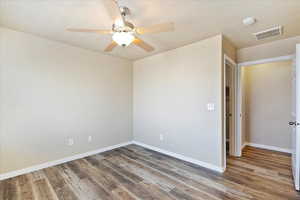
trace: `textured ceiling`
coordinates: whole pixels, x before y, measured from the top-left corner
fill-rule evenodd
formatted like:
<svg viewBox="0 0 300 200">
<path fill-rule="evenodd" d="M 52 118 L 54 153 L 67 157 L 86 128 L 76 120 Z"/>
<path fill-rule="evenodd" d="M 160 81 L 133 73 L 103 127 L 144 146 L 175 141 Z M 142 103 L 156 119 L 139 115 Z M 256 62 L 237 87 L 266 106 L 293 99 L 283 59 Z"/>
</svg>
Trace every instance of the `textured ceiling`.
<svg viewBox="0 0 300 200">
<path fill-rule="evenodd" d="M 163 33 L 139 36 L 143 39 L 154 46 L 156 50 L 154 52 L 148 53 L 134 46 L 130 46 L 126 48 L 118 47 L 110 54 L 133 60 L 185 45 L 222 33 L 236 46 L 240 48 L 256 45 L 274 40 L 300 35 L 300 0 L 180 0 L 119 0 L 121 5 L 125 5 L 131 9 L 132 14 L 128 19 L 138 26 L 143 26 L 166 22 L 175 22 L 175 32 L 169 33 Z M 96 34 L 67 32 L 65 28 L 103 28 L 110 29 L 114 18 L 111 2 L 113 0 L 0 0 L 0 24 L 9 28 L 34 34 L 54 40 L 64 42 L 72 45 L 103 52 L 103 50 L 112 39 L 109 35 L 105 36 Z M 284 35 L 261 41 L 256 41 L 252 33 L 276 26 L 277 25 L 284 25 Z M 248 27 L 243 26 L 242 19 L 249 16 L 254 16 L 258 20 L 256 24 Z"/>
</svg>

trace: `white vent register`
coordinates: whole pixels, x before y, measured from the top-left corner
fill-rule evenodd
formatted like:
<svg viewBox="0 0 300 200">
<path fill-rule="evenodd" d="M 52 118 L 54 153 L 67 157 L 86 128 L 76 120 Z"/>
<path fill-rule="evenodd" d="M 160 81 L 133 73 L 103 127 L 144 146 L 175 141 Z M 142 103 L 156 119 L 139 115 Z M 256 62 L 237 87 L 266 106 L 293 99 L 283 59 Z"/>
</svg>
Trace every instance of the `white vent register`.
<svg viewBox="0 0 300 200">
<path fill-rule="evenodd" d="M 283 28 L 282 26 L 279 26 L 275 27 L 262 31 L 255 33 L 252 34 L 257 38 L 255 39 L 260 40 L 276 36 L 284 34 L 283 33 Z"/>
</svg>

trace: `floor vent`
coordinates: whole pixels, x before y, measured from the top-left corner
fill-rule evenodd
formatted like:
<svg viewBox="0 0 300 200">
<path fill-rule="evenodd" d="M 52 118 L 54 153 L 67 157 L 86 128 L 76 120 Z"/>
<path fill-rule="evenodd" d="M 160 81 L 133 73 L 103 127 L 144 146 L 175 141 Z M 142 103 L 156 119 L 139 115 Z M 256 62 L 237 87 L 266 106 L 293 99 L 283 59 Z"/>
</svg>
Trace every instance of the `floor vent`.
<svg viewBox="0 0 300 200">
<path fill-rule="evenodd" d="M 255 33 L 254 34 L 257 40 L 267 39 L 265 38 L 267 38 L 276 36 L 284 34 L 283 33 L 283 28 L 282 26 L 278 26 L 276 27 L 262 31 Z"/>
</svg>

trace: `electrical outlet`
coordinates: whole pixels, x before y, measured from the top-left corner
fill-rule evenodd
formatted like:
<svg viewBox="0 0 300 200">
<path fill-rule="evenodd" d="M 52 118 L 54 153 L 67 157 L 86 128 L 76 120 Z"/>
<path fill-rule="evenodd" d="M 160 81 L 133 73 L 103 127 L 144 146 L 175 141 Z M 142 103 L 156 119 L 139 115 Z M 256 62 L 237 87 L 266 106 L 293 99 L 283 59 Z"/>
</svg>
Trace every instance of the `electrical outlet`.
<svg viewBox="0 0 300 200">
<path fill-rule="evenodd" d="M 92 142 L 92 136 L 88 136 L 88 141 L 89 143 Z"/>
<path fill-rule="evenodd" d="M 163 141 L 164 139 L 164 135 L 162 134 L 160 134 L 160 141 Z"/>
<path fill-rule="evenodd" d="M 72 146 L 74 143 L 74 139 L 73 138 L 69 138 L 67 141 L 67 145 L 70 146 Z"/>
</svg>

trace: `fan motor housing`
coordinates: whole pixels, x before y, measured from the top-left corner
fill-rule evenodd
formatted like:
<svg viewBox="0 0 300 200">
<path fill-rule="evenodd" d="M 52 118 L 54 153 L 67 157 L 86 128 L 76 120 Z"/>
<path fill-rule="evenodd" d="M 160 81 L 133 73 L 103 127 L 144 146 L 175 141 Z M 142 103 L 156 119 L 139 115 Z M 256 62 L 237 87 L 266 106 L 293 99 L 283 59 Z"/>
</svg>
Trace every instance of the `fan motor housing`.
<svg viewBox="0 0 300 200">
<path fill-rule="evenodd" d="M 125 23 L 124 26 L 121 27 L 116 25 L 117 24 L 113 24 L 112 29 L 114 32 L 133 32 L 135 27 L 133 24 L 127 21 L 123 22 Z"/>
<path fill-rule="evenodd" d="M 120 8 L 121 14 L 124 16 L 132 14 L 131 13 L 129 8 L 125 6 L 121 6 Z"/>
</svg>

